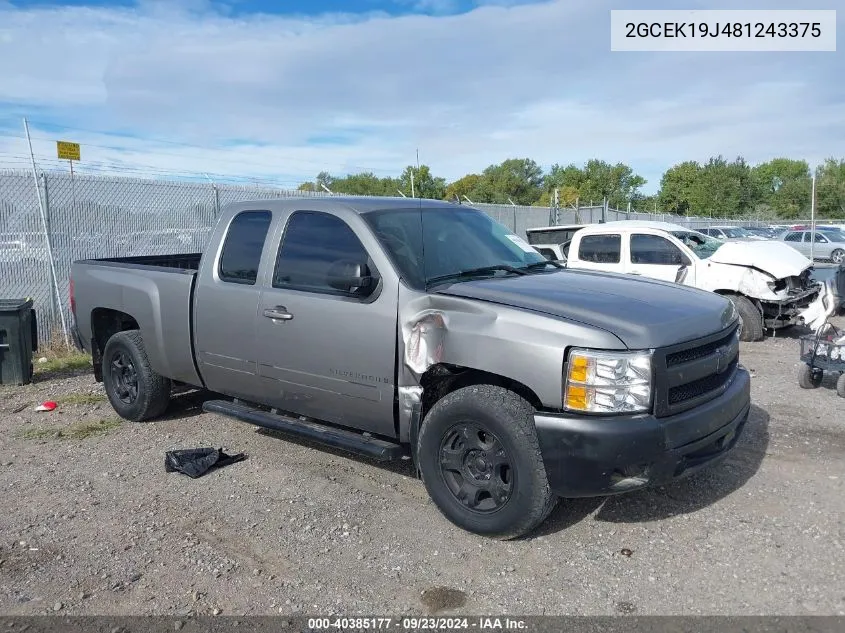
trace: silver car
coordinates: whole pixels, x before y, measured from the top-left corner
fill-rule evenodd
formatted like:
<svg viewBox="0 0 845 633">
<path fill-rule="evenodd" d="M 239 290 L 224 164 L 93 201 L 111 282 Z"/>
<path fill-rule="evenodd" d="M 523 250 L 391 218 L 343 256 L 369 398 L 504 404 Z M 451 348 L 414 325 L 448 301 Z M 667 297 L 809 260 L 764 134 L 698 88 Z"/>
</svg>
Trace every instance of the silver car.
<svg viewBox="0 0 845 633">
<path fill-rule="evenodd" d="M 794 231 L 787 231 L 781 234 L 779 239 L 808 257 L 811 255 L 811 245 L 813 259 L 828 260 L 838 264 L 845 261 L 845 231 L 829 229 L 815 231 L 815 241 L 812 245 L 813 232 L 800 230 Z"/>
</svg>

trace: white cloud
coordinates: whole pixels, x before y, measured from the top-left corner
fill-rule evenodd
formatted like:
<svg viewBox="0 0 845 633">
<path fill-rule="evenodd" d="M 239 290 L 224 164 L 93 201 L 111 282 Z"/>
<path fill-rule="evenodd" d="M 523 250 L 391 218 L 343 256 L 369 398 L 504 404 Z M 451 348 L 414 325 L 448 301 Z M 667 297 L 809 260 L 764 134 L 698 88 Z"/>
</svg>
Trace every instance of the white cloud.
<svg viewBox="0 0 845 633">
<path fill-rule="evenodd" d="M 140 137 L 169 139 L 183 144 L 221 147 L 217 151 L 69 131 L 60 135 L 82 142 L 89 162 L 128 164 L 166 170 L 281 176 L 291 182 L 312 177 L 322 169 L 338 173 L 368 168 L 387 175 L 412 162 L 416 148 L 435 172 L 452 179 L 512 156 L 531 157 L 542 164 L 580 162 L 592 157 L 628 162 L 649 178 L 652 191 L 663 168 L 685 159 L 705 160 L 712 154 L 742 155 L 753 162 L 784 154 L 816 162 L 839 151 L 845 141 L 843 64 L 838 54 L 748 54 L 610 53 L 608 39 L 610 0 L 548 2 L 543 4 L 489 3 L 467 14 L 444 16 L 328 15 L 317 18 L 231 15 L 210 9 L 212 3 L 191 0 L 187 5 L 148 1 L 135 10 L 91 8 L 4 9 L 0 1 L 0 99 L 10 104 L 6 111 L 27 112 L 32 118 L 90 130 L 130 130 Z M 38 156 L 53 158 L 55 132 L 34 130 Z M 308 144 L 310 139 L 351 133 L 355 144 L 342 146 Z M 19 140 L 0 137 L 0 154 L 20 156 L 25 149 Z M 247 144 L 232 150 L 232 140 Z"/>
</svg>

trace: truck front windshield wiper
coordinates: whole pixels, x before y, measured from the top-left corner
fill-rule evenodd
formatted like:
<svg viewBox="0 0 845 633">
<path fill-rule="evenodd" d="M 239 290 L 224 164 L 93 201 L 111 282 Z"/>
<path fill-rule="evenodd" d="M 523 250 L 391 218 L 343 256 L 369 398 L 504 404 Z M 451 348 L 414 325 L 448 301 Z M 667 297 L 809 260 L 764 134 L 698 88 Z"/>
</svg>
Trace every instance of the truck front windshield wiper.
<svg viewBox="0 0 845 633">
<path fill-rule="evenodd" d="M 465 280 L 474 277 L 494 273 L 498 271 L 502 271 L 522 275 L 528 274 L 525 270 L 504 264 L 481 267 L 434 277 L 428 280 L 426 286 L 429 287 L 435 284 L 447 281 L 456 281 Z"/>
<path fill-rule="evenodd" d="M 552 266 L 559 269 L 566 268 L 557 261 L 551 260 L 546 260 L 529 264 L 520 268 L 520 270 L 527 271 L 532 271 L 541 270 L 546 266 Z"/>
</svg>

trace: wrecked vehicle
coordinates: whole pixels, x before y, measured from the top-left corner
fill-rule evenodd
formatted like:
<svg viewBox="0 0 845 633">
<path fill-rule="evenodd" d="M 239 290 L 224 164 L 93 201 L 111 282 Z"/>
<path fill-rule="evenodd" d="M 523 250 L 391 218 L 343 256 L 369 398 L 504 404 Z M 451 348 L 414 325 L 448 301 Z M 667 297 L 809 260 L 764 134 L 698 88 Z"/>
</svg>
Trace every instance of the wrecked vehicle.
<svg viewBox="0 0 845 633">
<path fill-rule="evenodd" d="M 774 241 L 724 242 L 679 225 L 663 222 L 639 221 L 616 221 L 587 227 L 574 234 L 568 254 L 567 268 L 623 273 L 659 279 L 714 292 L 728 297 L 734 304 L 741 317 L 741 341 L 755 341 L 763 339 L 765 329 L 777 330 L 801 323 L 800 313 L 812 303 L 820 292 L 821 285 L 812 279 L 812 262 L 800 253 L 782 243 Z"/>
<path fill-rule="evenodd" d="M 544 520 L 561 497 L 599 496 L 624 492 L 682 477 L 720 460 L 737 443 L 750 411 L 750 375 L 739 363 L 738 316 L 731 302 L 717 295 L 668 283 L 566 269 L 543 258 L 532 246 L 478 209 L 439 201 L 380 198 L 330 197 L 243 202 L 225 208 L 202 254 L 79 260 L 72 265 L 72 310 L 76 342 L 92 354 L 94 372 L 119 416 L 140 422 L 163 414 L 174 385 L 203 388 L 231 399 L 207 400 L 203 409 L 378 460 L 411 459 L 436 507 L 453 523 L 475 533 L 506 539 L 527 533 Z"/>
</svg>

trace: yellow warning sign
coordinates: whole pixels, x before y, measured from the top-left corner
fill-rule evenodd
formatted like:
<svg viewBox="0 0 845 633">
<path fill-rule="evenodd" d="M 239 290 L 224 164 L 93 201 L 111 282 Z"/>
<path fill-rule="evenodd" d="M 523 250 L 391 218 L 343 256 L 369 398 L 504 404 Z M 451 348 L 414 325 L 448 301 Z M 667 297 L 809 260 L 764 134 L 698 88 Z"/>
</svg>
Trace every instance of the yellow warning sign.
<svg viewBox="0 0 845 633">
<path fill-rule="evenodd" d="M 63 141 L 57 141 L 57 154 L 59 159 L 81 161 L 80 145 L 81 144 Z"/>
</svg>

